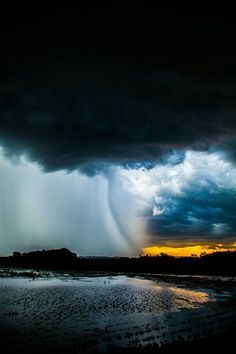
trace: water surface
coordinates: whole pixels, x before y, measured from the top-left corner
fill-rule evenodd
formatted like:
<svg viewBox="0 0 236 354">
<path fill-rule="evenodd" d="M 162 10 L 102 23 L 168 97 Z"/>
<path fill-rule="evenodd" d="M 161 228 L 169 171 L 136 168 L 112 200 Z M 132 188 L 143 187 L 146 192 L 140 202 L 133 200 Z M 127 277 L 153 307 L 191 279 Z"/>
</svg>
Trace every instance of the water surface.
<svg viewBox="0 0 236 354">
<path fill-rule="evenodd" d="M 188 339 L 198 333 L 200 325 L 202 330 L 209 330 L 210 322 L 213 329 L 217 330 L 219 324 L 219 313 L 217 316 L 214 304 L 229 297 L 229 293 L 222 291 L 218 294 L 213 288 L 197 288 L 180 286 L 169 282 L 160 282 L 139 277 L 117 276 L 72 277 L 64 275 L 55 277 L 30 279 L 22 278 L 0 278 L 0 314 L 1 326 L 6 333 L 10 330 L 13 336 L 12 343 L 27 349 L 33 346 L 39 341 L 45 348 L 49 344 L 54 348 L 72 343 L 77 347 L 91 351 L 107 351 L 110 345 L 122 347 L 168 342 L 181 336 Z M 228 311 L 222 311 L 221 322 Z M 218 317 L 215 321 L 214 316 Z"/>
</svg>

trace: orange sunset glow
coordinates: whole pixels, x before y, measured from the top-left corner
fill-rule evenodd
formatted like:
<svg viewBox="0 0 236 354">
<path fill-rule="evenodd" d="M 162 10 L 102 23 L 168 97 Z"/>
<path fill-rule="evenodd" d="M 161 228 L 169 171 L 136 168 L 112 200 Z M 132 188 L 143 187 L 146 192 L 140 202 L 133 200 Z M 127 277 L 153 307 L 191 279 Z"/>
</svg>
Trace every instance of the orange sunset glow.
<svg viewBox="0 0 236 354">
<path fill-rule="evenodd" d="M 179 246 L 152 246 L 143 248 L 143 254 L 151 256 L 160 255 L 161 253 L 166 254 L 172 256 L 178 257 L 199 256 L 204 253 L 208 254 L 221 251 L 221 252 L 228 251 L 236 251 L 236 245 L 235 243 L 231 245 L 216 244 L 218 245 L 201 245 Z"/>
</svg>

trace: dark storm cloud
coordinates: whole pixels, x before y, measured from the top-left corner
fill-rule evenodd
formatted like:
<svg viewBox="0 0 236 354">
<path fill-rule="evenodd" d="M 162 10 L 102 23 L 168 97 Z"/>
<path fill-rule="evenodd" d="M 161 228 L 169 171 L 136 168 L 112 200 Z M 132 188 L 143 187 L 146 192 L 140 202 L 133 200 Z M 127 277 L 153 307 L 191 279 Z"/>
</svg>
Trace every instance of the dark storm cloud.
<svg viewBox="0 0 236 354">
<path fill-rule="evenodd" d="M 154 203 L 153 216 L 150 216 L 152 211 L 148 210 L 148 229 L 153 238 L 158 237 L 159 241 L 182 240 L 196 240 L 201 241 L 205 240 L 212 241 L 234 240 L 236 228 L 236 216 L 235 207 L 236 203 L 235 174 L 235 169 L 234 165 L 223 160 L 220 154 L 216 153 L 207 154 L 197 152 L 187 153 L 184 163 L 171 170 L 156 168 L 156 172 L 152 178 L 159 187 L 154 198 Z M 164 183 L 160 185 L 164 175 L 165 176 Z"/>
<path fill-rule="evenodd" d="M 221 135 L 232 135 L 235 131 L 233 116 L 230 112 L 234 107 L 234 96 L 230 98 L 223 94 L 220 101 L 213 87 L 198 87 L 198 83 L 189 80 L 186 84 L 183 77 L 176 78 L 169 75 L 165 83 L 164 74 L 156 75 L 151 84 L 145 75 L 138 88 L 133 87 L 132 79 L 126 78 L 120 84 L 121 88 L 113 87 L 108 77 L 102 79 L 97 77 L 89 78 L 90 74 L 86 77 L 83 71 L 75 73 L 68 71 L 66 78 L 61 78 L 61 71 L 53 77 L 34 77 L 34 73 L 29 74 L 30 78 L 18 77 L 10 84 L 6 82 L 1 84 L 1 112 L 0 141 L 9 156 L 22 153 L 28 154 L 29 158 L 38 162 L 47 170 L 66 169 L 74 169 L 88 161 L 101 160 L 120 163 L 125 162 L 152 160 L 159 158 L 163 150 L 178 147 L 191 146 L 197 149 L 205 149 Z M 103 66 L 102 70 L 107 71 Z"/>
<path fill-rule="evenodd" d="M 121 38 L 117 38 L 118 30 L 113 40 L 95 40 L 95 32 L 89 32 L 87 41 L 76 26 L 81 17 L 69 16 L 65 22 L 64 17 L 50 18 L 36 20 L 36 26 L 31 18 L 11 31 L 5 26 L 6 37 L 2 44 L 0 98 L 0 143 L 4 148 L 5 154 L 11 158 L 23 153 L 43 166 L 46 171 L 63 169 L 72 170 L 78 168 L 91 175 L 108 163 L 125 164 L 129 166 L 137 162 L 146 163 L 159 161 L 165 153 L 177 148 L 192 147 L 198 150 L 206 150 L 221 137 L 230 138 L 236 133 L 235 119 L 236 101 L 234 31 L 225 21 L 219 30 L 217 17 L 210 25 L 206 17 L 200 27 L 197 18 L 191 28 L 191 19 L 186 23 L 187 29 L 181 22 L 184 17 L 179 17 L 172 14 L 162 19 L 162 15 L 154 16 L 149 12 L 155 28 L 152 38 L 145 39 L 141 34 L 132 40 L 125 40 L 122 31 Z M 92 18 L 96 17 L 96 13 L 92 11 Z M 132 30 L 126 36 L 132 37 Z"/>
<path fill-rule="evenodd" d="M 149 221 L 149 230 L 152 235 L 158 234 L 158 237 L 166 240 L 167 236 L 183 239 L 191 239 L 200 238 L 205 239 L 222 240 L 228 237 L 235 237 L 236 223 L 235 221 L 236 215 L 234 211 L 236 200 L 234 195 L 226 195 L 223 191 L 220 196 L 209 199 L 209 193 L 201 196 L 201 201 L 197 200 L 196 195 L 190 194 L 185 198 L 168 202 L 172 203 L 172 207 L 162 215 L 157 218 L 152 217 Z"/>
</svg>

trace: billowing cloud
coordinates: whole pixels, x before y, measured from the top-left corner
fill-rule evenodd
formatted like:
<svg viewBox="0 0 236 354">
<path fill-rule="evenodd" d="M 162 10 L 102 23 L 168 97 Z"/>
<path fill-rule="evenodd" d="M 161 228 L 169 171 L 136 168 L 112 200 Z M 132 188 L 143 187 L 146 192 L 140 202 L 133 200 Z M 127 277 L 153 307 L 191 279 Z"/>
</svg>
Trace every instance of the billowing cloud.
<svg viewBox="0 0 236 354">
<path fill-rule="evenodd" d="M 153 208 L 152 215 L 155 216 L 162 215 L 164 213 L 164 209 L 162 209 L 158 206 L 154 206 Z"/>
<path fill-rule="evenodd" d="M 236 41 L 235 32 L 230 26 L 230 21 L 212 13 L 211 20 L 203 15 L 200 22 L 195 16 L 178 16 L 174 13 L 153 12 L 151 22 L 155 26 L 145 39 L 138 30 L 138 36 L 133 35 L 129 17 L 127 22 L 129 30 L 124 30 L 124 36 L 113 36 L 106 26 L 104 33 L 98 33 L 103 24 L 97 13 L 72 11 L 66 22 L 62 14 L 46 15 L 42 18 L 28 17 L 22 20 L 21 16 L 3 16 L 0 26 L 1 40 L 0 73 L 0 133 L 1 159 L 0 186 L 1 192 L 0 213 L 0 228 L 8 250 L 11 244 L 22 248 L 42 246 L 49 239 L 48 245 L 61 245 L 60 240 L 70 240 L 71 247 L 85 254 L 94 253 L 120 254 L 135 253 L 142 243 L 146 235 L 150 235 L 150 242 L 177 242 L 216 240 L 232 240 L 236 229 L 235 218 L 236 96 L 236 53 L 233 49 Z M 97 31 L 89 33 L 88 22 L 90 18 L 98 22 Z M 136 24 L 141 22 L 134 16 Z"/>
<path fill-rule="evenodd" d="M 214 40 L 203 45 L 200 37 L 195 38 L 195 42 L 173 44 L 174 55 L 165 51 L 166 42 L 159 40 L 121 42 L 94 40 L 83 40 L 71 37 L 58 39 L 45 36 L 36 43 L 18 37 L 16 49 L 3 48 L 0 60 L 0 145 L 3 146 L 5 155 L 11 158 L 24 154 L 41 165 L 45 171 L 67 170 L 71 171 L 78 168 L 90 176 L 101 170 L 109 163 L 133 166 L 137 164 L 154 165 L 167 154 L 179 149 L 192 148 L 196 150 L 206 151 L 217 143 L 220 149 L 224 146 L 225 150 L 230 152 L 229 159 L 235 155 L 235 132 L 236 92 L 234 64 L 236 59 L 232 53 L 225 59 L 222 55 L 230 50 L 230 44 L 222 37 L 216 46 Z M 201 43 L 201 56 L 197 58 L 189 53 L 190 47 Z M 180 153 L 174 157 L 181 158 Z"/>
<path fill-rule="evenodd" d="M 236 220 L 235 210 L 236 202 L 236 168 L 234 164 L 224 159 L 224 155 L 217 152 L 208 153 L 188 150 L 183 158 L 179 159 L 179 163 L 173 164 L 173 159 L 176 154 L 167 161 L 148 169 L 140 166 L 136 168 L 126 168 L 119 166 L 107 166 L 106 174 L 98 174 L 92 178 L 78 172 L 67 173 L 60 171 L 45 174 L 38 166 L 21 157 L 17 164 L 0 156 L 0 189 L 1 195 L 0 212 L 1 252 L 6 253 L 16 249 L 23 250 L 39 248 L 66 246 L 83 255 L 99 254 L 116 255 L 137 255 L 141 248 L 154 244 L 166 246 L 176 244 L 180 246 L 203 244 L 212 246 L 222 244 L 223 249 L 235 242 Z"/>
<path fill-rule="evenodd" d="M 230 242 L 235 238 L 236 230 L 236 216 L 235 212 L 236 200 L 236 168 L 234 164 L 224 159 L 224 155 L 219 153 L 211 153 L 191 151 L 187 151 L 184 160 L 175 166 L 167 164 L 158 165 L 150 170 L 141 169 L 135 170 L 123 170 L 122 173 L 130 180 L 130 184 L 129 188 L 136 192 L 143 204 L 143 215 L 146 216 L 148 232 L 151 236 L 152 242 L 156 242 L 165 243 L 178 241 L 183 243 L 195 241 L 198 242 L 211 242 L 223 240 Z"/>
<path fill-rule="evenodd" d="M 128 76 L 121 85 L 122 87 L 114 89 L 107 78 L 108 73 L 104 73 L 105 77 L 102 82 L 95 72 L 95 78 L 85 77 L 81 67 L 77 73 L 69 72 L 66 78 L 61 77 L 61 72 L 42 78 L 45 74 L 35 77 L 36 73 L 29 73 L 30 79 L 18 76 L 11 83 L 2 81 L 0 89 L 1 95 L 1 104 L 0 143 L 4 148 L 6 156 L 13 157 L 23 154 L 27 155 L 30 159 L 41 164 L 45 171 L 53 171 L 62 169 L 73 170 L 79 167 L 86 173 L 93 174 L 107 163 L 126 164 L 144 163 L 148 161 L 155 163 L 159 161 L 163 155 L 174 150 L 189 147 L 199 150 L 206 150 L 224 135 L 227 149 L 227 141 L 236 131 L 232 114 L 228 111 L 236 109 L 234 96 L 232 96 L 226 107 L 221 104 L 229 99 L 224 94 L 219 107 L 218 98 L 214 86 L 189 80 L 181 76 L 169 75 L 154 73 L 155 81 L 144 76 L 139 88 L 133 87 L 133 78 Z M 202 103 L 194 102 L 197 97 Z M 203 93 L 208 90 L 207 96 Z M 72 78 L 75 82 L 71 84 Z"/>
</svg>

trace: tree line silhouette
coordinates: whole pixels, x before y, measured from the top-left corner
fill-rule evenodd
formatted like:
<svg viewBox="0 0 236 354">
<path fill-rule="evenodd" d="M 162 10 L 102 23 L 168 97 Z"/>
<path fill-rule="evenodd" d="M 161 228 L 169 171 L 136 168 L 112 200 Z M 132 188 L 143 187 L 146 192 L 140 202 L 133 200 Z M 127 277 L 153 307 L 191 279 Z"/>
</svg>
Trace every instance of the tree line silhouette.
<svg viewBox="0 0 236 354">
<path fill-rule="evenodd" d="M 79 256 L 64 247 L 60 249 L 40 250 L 23 253 L 15 252 L 10 256 L 0 257 L 0 267 L 10 267 L 32 269 L 65 270 L 69 270 L 85 272 L 98 272 L 103 271 L 107 272 L 142 273 L 142 272 L 149 273 L 194 274 L 225 275 L 236 275 L 236 251 L 216 252 L 198 257 L 183 257 L 179 258 L 163 254 L 156 256 L 124 257 L 85 257 Z"/>
</svg>

